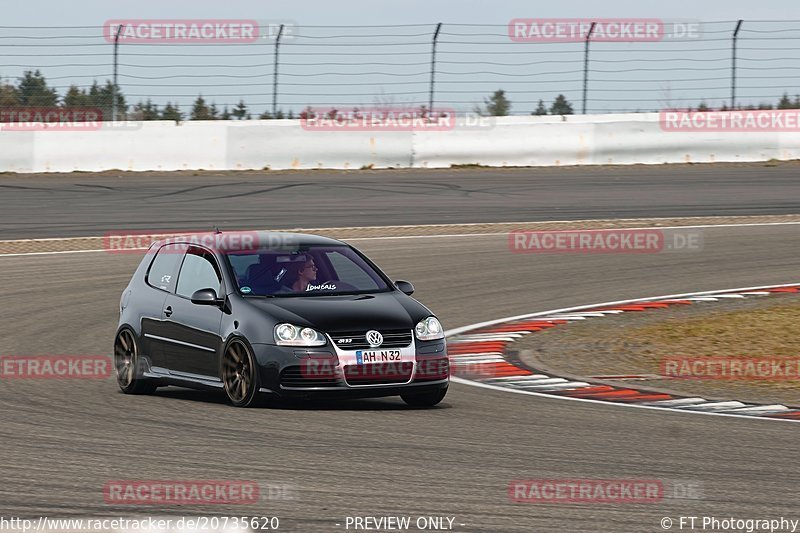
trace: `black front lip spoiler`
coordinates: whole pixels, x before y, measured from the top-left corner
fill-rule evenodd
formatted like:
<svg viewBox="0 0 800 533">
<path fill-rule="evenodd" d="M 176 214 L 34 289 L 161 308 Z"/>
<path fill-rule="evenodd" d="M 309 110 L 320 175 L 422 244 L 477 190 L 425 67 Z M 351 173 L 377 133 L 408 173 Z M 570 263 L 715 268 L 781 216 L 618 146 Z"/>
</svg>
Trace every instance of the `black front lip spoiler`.
<svg viewBox="0 0 800 533">
<path fill-rule="evenodd" d="M 413 382 L 401 385 L 389 385 L 366 387 L 323 387 L 301 388 L 282 388 L 278 394 L 283 397 L 344 398 L 361 398 L 395 396 L 408 393 L 419 393 L 445 389 L 449 386 L 449 379 L 441 379 L 443 380 L 431 381 Z M 258 392 L 267 393 L 276 393 L 268 388 L 261 388 Z"/>
</svg>

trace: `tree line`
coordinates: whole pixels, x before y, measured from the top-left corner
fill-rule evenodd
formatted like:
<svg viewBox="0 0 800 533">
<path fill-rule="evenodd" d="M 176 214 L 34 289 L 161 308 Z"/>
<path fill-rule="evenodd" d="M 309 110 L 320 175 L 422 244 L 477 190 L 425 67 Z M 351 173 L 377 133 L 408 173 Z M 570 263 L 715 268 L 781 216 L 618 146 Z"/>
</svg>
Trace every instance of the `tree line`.
<svg viewBox="0 0 800 533">
<path fill-rule="evenodd" d="M 39 70 L 25 71 L 16 84 L 6 81 L 0 84 L 0 109 L 29 108 L 59 108 L 63 109 L 94 108 L 101 110 L 104 117 L 110 120 L 114 103 L 114 96 L 116 91 L 118 118 L 126 120 L 168 120 L 172 121 L 195 120 L 236 119 L 243 120 L 250 119 L 251 115 L 244 101 L 240 101 L 234 108 L 229 110 L 227 106 L 219 111 L 214 103 L 209 105 L 202 96 L 198 96 L 188 114 L 181 112 L 177 103 L 167 102 L 162 108 L 150 99 L 130 105 L 122 91 L 109 80 L 101 85 L 96 81 L 87 89 L 72 84 L 62 97 L 55 88 L 49 86 L 46 79 Z M 262 115 L 258 118 L 270 118 Z"/>
<path fill-rule="evenodd" d="M 475 112 L 483 115 L 496 116 L 506 116 L 510 114 L 512 103 L 506 96 L 504 90 L 497 90 L 489 97 L 484 100 L 484 105 L 475 107 Z M 537 108 L 529 114 L 533 115 L 570 115 L 574 113 L 573 107 L 563 94 L 559 94 L 550 105 L 546 106 L 543 100 L 539 100 Z M 800 94 L 793 99 L 785 92 L 776 104 L 772 104 L 763 102 L 757 105 L 751 105 L 736 106 L 735 110 L 771 110 L 800 109 Z M 703 112 L 714 111 L 730 111 L 735 109 L 723 103 L 719 108 L 713 109 L 703 100 L 696 108 L 690 107 L 682 110 Z"/>
<path fill-rule="evenodd" d="M 249 120 L 253 118 L 243 99 L 230 110 L 227 105 L 220 110 L 213 102 L 209 104 L 202 95 L 197 96 L 188 113 L 181 112 L 177 103 L 168 102 L 162 107 L 153 103 L 151 99 L 130 105 L 122 91 L 109 80 L 102 85 L 96 81 L 87 89 L 72 84 L 62 97 L 55 88 L 50 87 L 40 71 L 25 71 L 16 84 L 7 81 L 0 83 L 0 110 L 26 107 L 43 108 L 96 108 L 101 110 L 104 117 L 110 119 L 116 91 L 118 118 L 126 120 L 166 120 L 179 122 L 186 120 Z M 499 89 L 483 100 L 483 105 L 476 105 L 473 112 L 486 116 L 506 116 L 511 114 L 512 104 L 504 90 Z M 563 94 L 558 94 L 548 106 L 541 98 L 531 115 L 570 115 L 574 113 L 573 106 Z M 765 103 L 736 107 L 743 110 L 800 109 L 800 94 L 793 99 L 785 92 L 776 104 Z M 296 119 L 293 111 L 278 110 L 275 114 L 266 111 L 258 115 L 258 119 Z M 695 108 L 686 109 L 692 111 L 728 111 L 732 109 L 725 105 L 713 110 L 703 101 Z M 308 116 L 312 109 L 308 107 L 297 116 L 302 119 Z M 419 112 L 426 117 L 429 111 L 423 105 Z"/>
<path fill-rule="evenodd" d="M 512 103 L 507 97 L 504 90 L 497 90 L 490 96 L 484 99 L 484 103 L 483 107 L 477 106 L 473 109 L 477 114 L 492 116 L 506 116 L 510 114 Z M 534 115 L 569 115 L 574 114 L 573 106 L 563 94 L 559 94 L 549 106 L 545 106 L 544 100 L 540 99 L 537 108 L 529 114 Z"/>
</svg>

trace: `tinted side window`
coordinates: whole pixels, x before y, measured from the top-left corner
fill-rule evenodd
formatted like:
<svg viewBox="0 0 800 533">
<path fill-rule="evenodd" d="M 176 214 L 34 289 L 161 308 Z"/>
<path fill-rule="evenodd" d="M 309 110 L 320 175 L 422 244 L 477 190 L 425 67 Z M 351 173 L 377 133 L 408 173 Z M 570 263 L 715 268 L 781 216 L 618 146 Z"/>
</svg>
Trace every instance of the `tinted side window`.
<svg viewBox="0 0 800 533">
<path fill-rule="evenodd" d="M 181 261 L 185 247 L 178 245 L 167 245 L 160 248 L 148 271 L 146 282 L 155 288 L 171 292 L 174 290 L 179 262 Z"/>
<path fill-rule="evenodd" d="M 221 276 L 215 260 L 209 252 L 198 248 L 190 248 L 187 252 L 180 271 L 176 294 L 189 298 L 195 292 L 200 289 L 213 288 L 219 295 L 221 282 Z"/>
</svg>

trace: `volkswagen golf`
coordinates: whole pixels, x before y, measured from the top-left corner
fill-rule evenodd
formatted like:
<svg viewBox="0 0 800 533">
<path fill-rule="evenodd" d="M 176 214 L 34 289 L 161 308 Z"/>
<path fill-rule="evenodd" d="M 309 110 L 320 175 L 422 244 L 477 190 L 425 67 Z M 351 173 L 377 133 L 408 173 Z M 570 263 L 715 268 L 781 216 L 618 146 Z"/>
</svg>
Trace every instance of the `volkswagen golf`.
<svg viewBox="0 0 800 533">
<path fill-rule="evenodd" d="M 119 324 L 114 343 L 114 361 L 119 388 L 129 394 L 151 393 L 163 385 L 224 390 L 233 406 L 250 407 L 263 398 L 309 397 L 336 398 L 399 396 L 411 407 L 435 406 L 445 397 L 449 383 L 449 368 L 443 328 L 436 316 L 411 296 L 415 289 L 409 281 L 393 281 L 356 248 L 335 239 L 306 234 L 269 232 L 218 232 L 165 239 L 152 244 L 121 295 Z"/>
</svg>

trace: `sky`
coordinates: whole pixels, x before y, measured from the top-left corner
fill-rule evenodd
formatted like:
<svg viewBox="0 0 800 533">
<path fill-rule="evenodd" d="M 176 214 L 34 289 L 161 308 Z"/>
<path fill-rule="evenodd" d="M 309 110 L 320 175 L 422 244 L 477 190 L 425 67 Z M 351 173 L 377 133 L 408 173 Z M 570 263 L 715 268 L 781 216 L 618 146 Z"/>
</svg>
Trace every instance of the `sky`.
<svg viewBox="0 0 800 533">
<path fill-rule="evenodd" d="M 514 0 L 471 1 L 465 0 L 408 0 L 398 1 L 376 0 L 345 1 L 315 0 L 272 1 L 266 0 L 227 0 L 223 2 L 187 0 L 138 0 L 134 1 L 78 0 L 64 2 L 30 0 L 13 3 L 13 8 L 4 10 L 3 25 L 100 25 L 107 19 L 133 17 L 144 18 L 220 18 L 293 19 L 305 24 L 358 25 L 389 24 L 423 24 L 436 22 L 505 24 L 510 18 L 541 17 L 653 17 L 713 20 L 734 20 L 738 19 L 767 20 L 800 19 L 800 3 L 796 0 L 678 0 L 560 0 L 556 1 Z"/>
<path fill-rule="evenodd" d="M 438 48 L 435 101 L 437 106 L 471 111 L 496 89 L 506 90 L 514 113 L 531 113 L 540 98 L 547 105 L 562 92 L 581 111 L 583 43 L 511 43 L 504 26 L 514 18 L 657 18 L 672 21 L 727 21 L 717 24 L 704 24 L 704 41 L 675 43 L 594 43 L 591 52 L 588 112 L 651 110 L 707 103 L 713 107 L 726 102 L 730 92 L 730 34 L 737 19 L 746 20 L 741 38 L 739 96 L 741 103 L 774 102 L 783 92 L 800 93 L 800 0 L 658 0 L 563 0 L 542 2 L 514 0 L 470 1 L 437 0 L 371 1 L 308 1 L 276 2 L 260 0 L 190 1 L 139 0 L 132 2 L 89 0 L 60 3 L 31 0 L 6 10 L 0 34 L 0 77 L 12 81 L 28 69 L 40 69 L 62 95 L 71 83 L 85 87 L 96 79 L 101 83 L 111 76 L 111 46 L 102 39 L 100 27 L 109 19 L 255 19 L 262 23 L 294 23 L 298 37 L 282 43 L 277 108 L 298 112 L 307 104 L 336 107 L 385 105 L 416 106 L 429 101 L 430 35 L 437 22 L 445 23 Z M 120 46 L 120 85 L 130 104 L 150 97 L 157 104 L 175 101 L 186 111 L 198 93 L 221 108 L 244 100 L 255 115 L 273 107 L 273 43 L 265 41 L 257 46 L 125 45 Z M 383 26 L 421 24 L 413 28 L 323 28 L 318 26 Z M 87 28 L 35 29 L 26 27 L 83 26 Z M 754 21 L 784 21 L 772 25 Z"/>
</svg>

